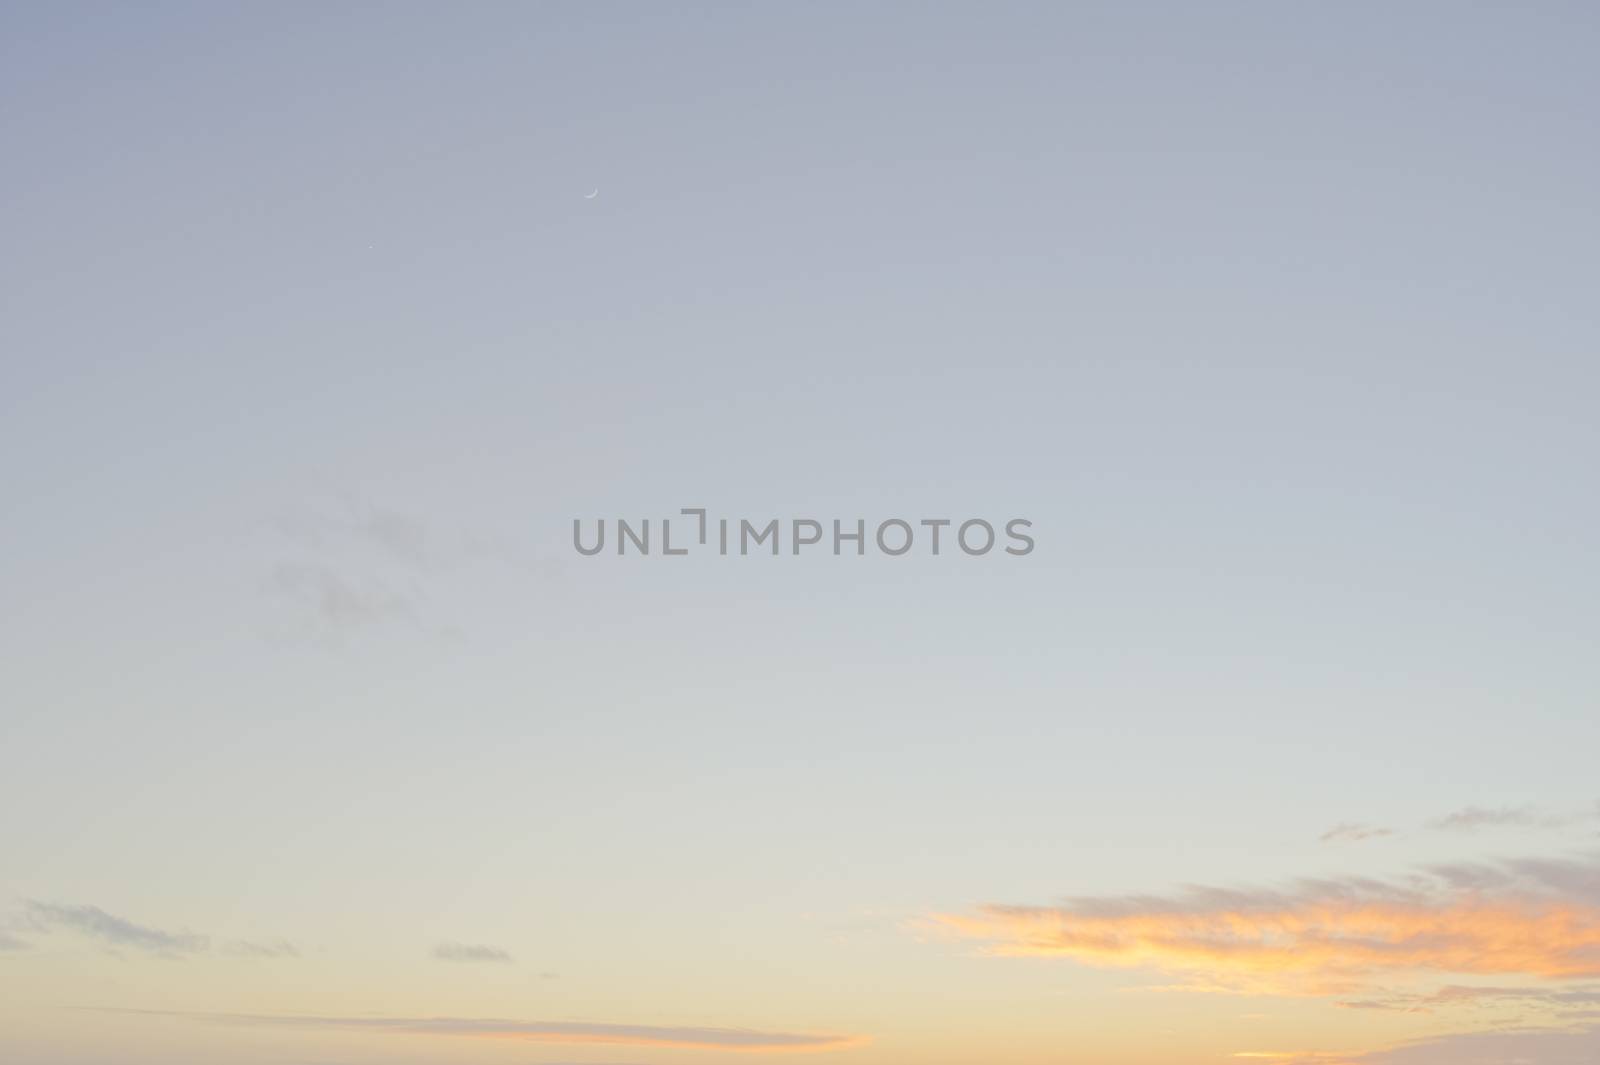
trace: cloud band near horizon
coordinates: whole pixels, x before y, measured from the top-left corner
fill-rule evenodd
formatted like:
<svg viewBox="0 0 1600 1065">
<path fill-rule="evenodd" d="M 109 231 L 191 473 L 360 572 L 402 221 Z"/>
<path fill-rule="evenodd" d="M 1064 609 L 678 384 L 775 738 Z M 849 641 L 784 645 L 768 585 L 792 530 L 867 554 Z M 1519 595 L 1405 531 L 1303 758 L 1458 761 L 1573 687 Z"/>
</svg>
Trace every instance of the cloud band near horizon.
<svg viewBox="0 0 1600 1065">
<path fill-rule="evenodd" d="M 1189 888 L 1171 895 L 1072 899 L 1055 906 L 985 905 L 970 913 L 935 915 L 933 925 L 958 936 L 984 941 L 990 953 L 1005 956 L 1061 957 L 1097 966 L 1138 967 L 1190 975 L 1217 987 L 1270 993 L 1343 994 L 1384 973 L 1516 976 L 1554 980 L 1600 977 L 1600 856 L 1578 859 L 1439 866 L 1397 881 L 1354 878 L 1302 881 L 1287 890 Z"/>
<path fill-rule="evenodd" d="M 740 1028 L 660 1026 L 564 1021 L 526 1021 L 492 1018 L 455 1018 L 449 1017 L 391 1018 L 191 1012 L 83 1007 L 97 1012 L 184 1018 L 228 1025 L 384 1032 L 414 1035 L 507 1039 L 549 1043 L 622 1045 L 751 1053 L 832 1051 L 866 1043 L 865 1036 L 830 1034 L 771 1032 Z"/>
</svg>

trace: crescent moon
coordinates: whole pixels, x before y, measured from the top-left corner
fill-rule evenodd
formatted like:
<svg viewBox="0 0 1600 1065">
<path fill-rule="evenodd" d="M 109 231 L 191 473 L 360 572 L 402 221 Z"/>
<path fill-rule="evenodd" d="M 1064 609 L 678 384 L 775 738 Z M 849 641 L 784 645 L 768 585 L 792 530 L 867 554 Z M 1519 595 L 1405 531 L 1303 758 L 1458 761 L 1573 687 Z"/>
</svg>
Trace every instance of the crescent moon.
<svg viewBox="0 0 1600 1065">
<path fill-rule="evenodd" d="M 592 192 L 583 197 L 588 200 L 591 200 L 597 197 L 599 193 L 599 189 L 597 188 Z"/>
</svg>

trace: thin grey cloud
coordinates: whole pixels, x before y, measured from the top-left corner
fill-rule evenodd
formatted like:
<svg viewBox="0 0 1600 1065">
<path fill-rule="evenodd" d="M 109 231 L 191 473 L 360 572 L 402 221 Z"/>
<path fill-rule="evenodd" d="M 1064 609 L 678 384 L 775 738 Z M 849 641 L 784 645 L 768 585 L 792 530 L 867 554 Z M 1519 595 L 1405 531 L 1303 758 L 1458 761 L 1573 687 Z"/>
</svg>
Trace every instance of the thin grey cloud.
<svg viewBox="0 0 1600 1065">
<path fill-rule="evenodd" d="M 449 619 L 453 598 L 474 579 L 467 570 L 481 564 L 522 567 L 527 560 L 509 546 L 484 539 L 438 531 L 416 516 L 347 499 L 337 504 L 284 515 L 265 523 L 278 536 L 271 555 L 262 559 L 263 588 L 272 610 L 264 620 L 266 634 L 273 639 L 335 640 L 361 632 L 403 624 L 421 633 L 448 638 L 459 630 Z"/>
<path fill-rule="evenodd" d="M 1342 1001 L 1334 1004 L 1340 1008 L 1359 1011 L 1401 1012 L 1410 1013 L 1425 1013 L 1430 1012 L 1426 1007 L 1401 1002 L 1371 999 L 1352 1001 Z"/>
<path fill-rule="evenodd" d="M 357 533 L 398 559 L 416 565 L 425 565 L 434 560 L 434 553 L 430 548 L 430 538 L 423 524 L 413 517 L 393 511 L 373 510 L 363 514 L 354 526 Z"/>
<path fill-rule="evenodd" d="M 1590 1027 L 1575 1031 L 1552 1028 L 1494 1031 L 1452 1035 L 1418 1042 L 1362 1056 L 1358 1060 L 1364 1065 L 1465 1065 L 1469 1063 L 1490 1065 L 1591 1065 L 1600 1060 L 1600 1027 Z"/>
<path fill-rule="evenodd" d="M 1570 1011 L 1600 1005 L 1600 985 L 1571 985 L 1562 987 L 1459 985 L 1447 985 L 1429 993 L 1387 994 L 1355 1001 L 1340 1001 L 1335 1004 L 1343 1009 L 1422 1013 L 1458 1008 L 1467 1009 L 1506 1004 L 1547 1009 L 1570 1017 Z"/>
<path fill-rule="evenodd" d="M 386 566 L 419 574 L 455 569 L 465 565 L 484 562 L 513 563 L 525 554 L 515 541 L 438 529 L 414 514 L 346 499 L 342 504 L 285 514 L 269 521 L 268 526 L 293 545 L 298 553 L 326 557 L 337 556 L 371 566 Z"/>
<path fill-rule="evenodd" d="M 1530 806 L 1487 808 L 1470 806 L 1436 819 L 1430 823 L 1429 827 L 1439 831 L 1470 832 L 1493 827 L 1560 827 L 1571 822 L 1572 818 L 1546 814 Z"/>
<path fill-rule="evenodd" d="M 266 959 L 283 958 L 299 958 L 300 952 L 294 945 L 282 939 L 262 942 L 239 940 L 230 941 L 222 946 L 222 953 L 233 957 Z"/>
<path fill-rule="evenodd" d="M 15 951 L 27 949 L 30 945 L 23 940 L 14 937 L 3 931 L 0 931 L 0 951 Z"/>
<path fill-rule="evenodd" d="M 1600 1060 L 1600 1026 L 1517 1026 L 1422 1038 L 1377 1051 L 1345 1053 L 1311 1051 L 1293 1052 L 1249 1052 L 1235 1056 L 1268 1060 L 1277 1065 L 1593 1065 Z"/>
<path fill-rule="evenodd" d="M 1564 812 L 1551 811 L 1527 804 L 1492 807 L 1469 805 L 1428 821 L 1423 826 L 1426 830 L 1464 834 L 1500 828 L 1558 829 L 1600 824 L 1600 802 L 1587 808 Z M 1317 837 L 1324 843 L 1340 843 L 1357 842 L 1398 835 L 1395 829 L 1362 822 L 1349 821 L 1336 824 Z"/>
<path fill-rule="evenodd" d="M 281 563 L 274 567 L 269 577 L 269 586 L 284 597 L 301 605 L 331 629 L 344 630 L 364 627 L 409 616 L 415 610 L 412 598 L 375 579 L 351 579 L 330 566 L 319 563 Z"/>
<path fill-rule="evenodd" d="M 1395 835 L 1392 829 L 1359 823 L 1345 822 L 1334 826 L 1320 836 L 1319 840 L 1324 843 L 1347 842 L 1357 842 Z"/>
<path fill-rule="evenodd" d="M 185 930 L 171 931 L 140 924 L 91 905 L 67 904 L 30 900 L 23 905 L 21 925 L 40 933 L 63 931 L 75 933 L 100 942 L 115 950 L 132 950 L 158 957 L 175 958 L 212 954 L 238 958 L 267 959 L 300 957 L 299 950 L 290 942 L 281 938 L 265 940 L 228 940 L 214 945 L 210 936 Z M 29 944 L 0 932 L 0 950 L 26 948 Z M 7 941 L 17 945 L 8 948 Z"/>
<path fill-rule="evenodd" d="M 495 1018 L 405 1017 L 382 1018 L 305 1015 L 272 1015 L 94 1008 L 94 1012 L 183 1018 L 233 1026 L 384 1032 L 405 1035 L 487 1037 L 549 1043 L 608 1044 L 731 1051 L 825 1050 L 840 1049 L 866 1042 L 864 1036 L 762 1031 L 740 1028 L 659 1026 L 592 1022 L 508 1020 Z"/>
<path fill-rule="evenodd" d="M 498 948 L 484 945 L 447 942 L 436 945 L 430 954 L 436 959 L 451 962 L 480 963 L 509 963 L 514 960 L 509 953 Z"/>
<path fill-rule="evenodd" d="M 29 900 L 25 908 L 25 916 L 40 930 L 64 929 L 73 931 L 116 948 L 124 948 L 164 957 L 180 957 L 204 952 L 209 946 L 209 937 L 185 931 L 175 932 L 138 924 L 89 905 L 67 905 Z"/>
<path fill-rule="evenodd" d="M 1548 896 L 1591 906 L 1600 906 L 1600 853 L 1574 858 L 1533 858 L 1474 863 L 1450 863 L 1431 866 L 1428 872 L 1459 890 L 1480 892 L 1513 890 L 1527 888 Z"/>
<path fill-rule="evenodd" d="M 372 549 L 398 563 L 423 569 L 441 560 L 451 552 L 442 550 L 421 520 L 409 514 L 346 500 L 334 513 L 326 509 L 282 516 L 269 523 L 274 530 L 302 548 L 320 553 L 348 550 L 366 551 Z"/>
<path fill-rule="evenodd" d="M 1600 1004 L 1600 985 L 1568 988 L 1564 989 L 1453 985 L 1444 987 L 1426 998 L 1428 1002 L 1439 1004 L 1466 1003 L 1488 1001 L 1532 1001 L 1555 1006 L 1592 1005 Z"/>
</svg>

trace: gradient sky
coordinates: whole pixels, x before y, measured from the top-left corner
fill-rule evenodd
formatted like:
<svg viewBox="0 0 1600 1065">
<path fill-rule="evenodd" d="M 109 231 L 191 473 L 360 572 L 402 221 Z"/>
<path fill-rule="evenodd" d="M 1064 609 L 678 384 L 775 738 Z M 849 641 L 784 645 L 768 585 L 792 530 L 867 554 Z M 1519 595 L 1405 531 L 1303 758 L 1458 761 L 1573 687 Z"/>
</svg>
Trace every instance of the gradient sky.
<svg viewBox="0 0 1600 1065">
<path fill-rule="evenodd" d="M 3 4 L 0 32 L 0 1058 L 39 1065 L 710 1065 L 774 1051 L 845 1065 L 1201 1065 L 1213 1062 L 1579 1065 L 1600 1058 L 1600 630 L 1596 275 L 1600 21 L 1591 5 L 263 5 Z M 1031 556 L 581 558 L 570 547 L 573 518 L 659 518 L 696 505 L 728 517 L 1032 519 Z"/>
</svg>

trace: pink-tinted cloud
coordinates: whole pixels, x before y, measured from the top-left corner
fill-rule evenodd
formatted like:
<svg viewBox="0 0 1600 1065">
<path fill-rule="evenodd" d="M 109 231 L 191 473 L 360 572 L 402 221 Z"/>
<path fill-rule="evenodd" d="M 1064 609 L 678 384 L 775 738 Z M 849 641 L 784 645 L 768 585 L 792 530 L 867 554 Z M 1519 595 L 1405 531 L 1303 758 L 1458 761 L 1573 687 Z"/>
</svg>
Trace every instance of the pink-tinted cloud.
<svg viewBox="0 0 1600 1065">
<path fill-rule="evenodd" d="M 153 1016 L 172 1016 L 229 1025 L 373 1032 L 417 1036 L 457 1036 L 547 1043 L 620 1045 L 741 1052 L 796 1052 L 836 1050 L 866 1042 L 863 1036 L 761 1031 L 739 1028 L 657 1026 L 592 1022 L 530 1021 L 489 1018 L 416 1017 L 404 1018 L 346 1017 L 311 1015 L 268 1015 L 135 1010 L 101 1010 L 107 1012 Z"/>
<path fill-rule="evenodd" d="M 1357 823 L 1346 822 L 1335 826 L 1323 833 L 1319 838 L 1321 842 L 1357 842 L 1394 835 L 1392 829 Z"/>
</svg>

